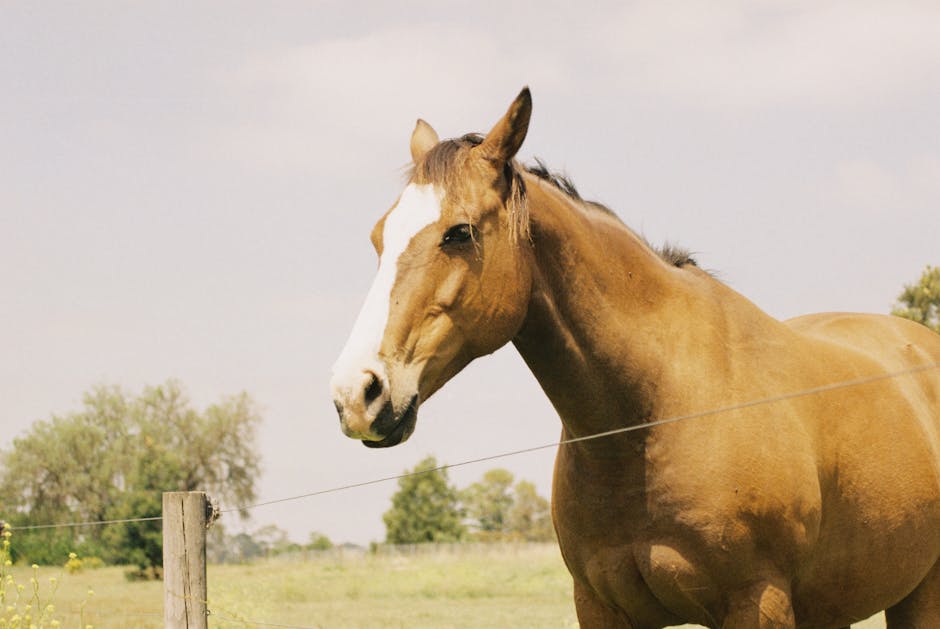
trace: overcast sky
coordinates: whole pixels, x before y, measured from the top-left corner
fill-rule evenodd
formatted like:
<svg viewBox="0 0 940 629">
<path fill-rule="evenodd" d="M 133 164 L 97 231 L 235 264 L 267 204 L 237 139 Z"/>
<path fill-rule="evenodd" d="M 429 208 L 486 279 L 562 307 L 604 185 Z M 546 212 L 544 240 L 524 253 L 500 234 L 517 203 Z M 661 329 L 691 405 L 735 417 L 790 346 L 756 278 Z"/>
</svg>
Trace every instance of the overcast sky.
<svg viewBox="0 0 940 629">
<path fill-rule="evenodd" d="M 557 440 L 559 421 L 512 347 L 474 363 L 423 406 L 415 435 L 402 447 L 372 451 L 341 435 L 329 392 L 329 373 L 376 270 L 368 230 L 398 195 L 415 118 L 426 118 L 444 138 L 489 129 L 524 84 L 531 86 L 535 108 L 521 158 L 539 157 L 571 176 L 585 197 L 603 202 L 654 242 L 675 241 L 696 251 L 702 265 L 777 318 L 828 310 L 888 312 L 902 287 L 940 259 L 940 9 L 936 2 L 531 2 L 342 2 L 2 2 L 0 15 L 0 448 L 38 419 L 78 410 L 83 393 L 98 384 L 119 384 L 131 393 L 176 377 L 200 407 L 245 389 L 263 409 L 261 500 L 275 499 L 398 473 L 430 453 L 450 463 Z M 396 486 L 388 484 L 256 509 L 252 526 L 275 522 L 299 541 L 316 529 L 339 541 L 367 542 L 385 537 L 381 517 Z M 550 491 L 552 450 L 451 471 L 462 487 L 498 464 Z"/>
</svg>

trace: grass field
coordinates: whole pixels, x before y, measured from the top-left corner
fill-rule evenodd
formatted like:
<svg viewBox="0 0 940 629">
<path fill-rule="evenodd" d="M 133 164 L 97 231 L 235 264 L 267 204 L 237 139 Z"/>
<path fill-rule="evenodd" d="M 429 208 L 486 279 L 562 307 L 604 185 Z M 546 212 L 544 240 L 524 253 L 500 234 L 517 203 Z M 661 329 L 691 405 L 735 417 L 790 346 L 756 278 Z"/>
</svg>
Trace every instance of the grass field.
<svg viewBox="0 0 940 629">
<path fill-rule="evenodd" d="M 473 547 L 466 550 L 400 555 L 343 555 L 299 561 L 274 560 L 247 565 L 212 566 L 208 567 L 210 628 L 264 627 L 260 623 L 329 629 L 432 628 L 436 629 L 503 628 L 563 628 L 578 627 L 571 597 L 571 580 L 555 547 L 548 545 Z M 13 568 L 16 582 L 26 585 L 27 596 L 34 574 L 40 586 L 40 605 L 48 604 L 49 578 L 56 577 L 55 615 L 63 628 L 83 628 L 82 622 L 97 629 L 162 628 L 162 583 L 153 582 L 127 582 L 122 568 L 103 568 L 70 575 L 58 568 Z M 881 616 L 853 626 L 864 629 L 877 629 L 885 626 Z M 83 620 L 79 608 L 85 600 Z"/>
</svg>

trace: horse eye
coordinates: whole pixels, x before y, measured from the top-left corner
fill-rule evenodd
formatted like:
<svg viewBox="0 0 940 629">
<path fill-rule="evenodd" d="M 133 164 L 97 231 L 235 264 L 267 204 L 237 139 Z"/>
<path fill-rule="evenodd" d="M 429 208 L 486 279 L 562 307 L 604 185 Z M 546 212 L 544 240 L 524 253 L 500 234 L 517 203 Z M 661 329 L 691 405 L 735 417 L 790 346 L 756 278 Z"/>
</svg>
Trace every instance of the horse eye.
<svg viewBox="0 0 940 629">
<path fill-rule="evenodd" d="M 471 225 L 467 224 L 460 224 L 452 227 L 447 230 L 444 235 L 441 244 L 444 245 L 458 244 L 465 243 L 471 240 L 473 236 L 473 229 Z"/>
</svg>

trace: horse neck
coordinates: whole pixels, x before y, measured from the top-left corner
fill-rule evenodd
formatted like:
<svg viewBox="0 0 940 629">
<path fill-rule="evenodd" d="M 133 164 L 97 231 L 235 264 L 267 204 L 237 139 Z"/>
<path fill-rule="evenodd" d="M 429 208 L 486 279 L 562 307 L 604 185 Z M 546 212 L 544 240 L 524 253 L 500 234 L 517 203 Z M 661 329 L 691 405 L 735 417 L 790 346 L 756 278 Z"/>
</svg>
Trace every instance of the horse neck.
<svg viewBox="0 0 940 629">
<path fill-rule="evenodd" d="M 577 437 L 644 422 L 663 411 L 663 398 L 669 395 L 669 383 L 683 376 L 679 371 L 704 369 L 717 378 L 727 366 L 724 352 L 697 351 L 709 345 L 709 336 L 726 339 L 733 325 L 722 301 L 737 295 L 696 268 L 679 269 L 666 263 L 639 238 L 614 217 L 575 201 L 549 184 L 527 179 L 533 244 L 531 262 L 533 286 L 527 317 L 513 342 L 561 416 L 567 437 Z M 755 314 L 760 312 L 741 298 Z"/>
</svg>

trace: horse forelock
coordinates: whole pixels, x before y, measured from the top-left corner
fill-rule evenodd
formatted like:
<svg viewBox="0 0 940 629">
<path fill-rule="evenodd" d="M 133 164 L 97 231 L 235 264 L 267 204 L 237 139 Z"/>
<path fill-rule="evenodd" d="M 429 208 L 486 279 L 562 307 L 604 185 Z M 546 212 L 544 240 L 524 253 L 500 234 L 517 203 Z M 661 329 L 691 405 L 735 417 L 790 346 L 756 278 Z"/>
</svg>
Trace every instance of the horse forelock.
<svg viewBox="0 0 940 629">
<path fill-rule="evenodd" d="M 458 138 L 445 140 L 437 144 L 416 164 L 407 172 L 407 180 L 417 184 L 430 184 L 441 187 L 445 191 L 459 188 L 465 181 L 467 170 L 464 168 L 471 156 L 470 150 L 483 142 L 484 135 L 472 133 Z M 508 186 L 504 201 L 508 214 L 509 236 L 514 244 L 530 239 L 530 230 L 526 191 L 520 167 L 514 160 L 504 166 L 504 178 Z"/>
</svg>

